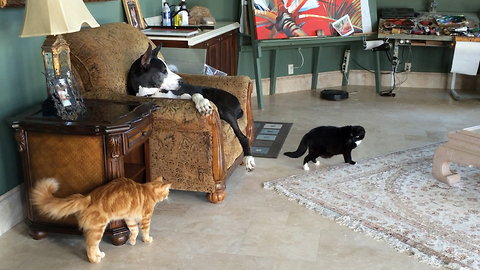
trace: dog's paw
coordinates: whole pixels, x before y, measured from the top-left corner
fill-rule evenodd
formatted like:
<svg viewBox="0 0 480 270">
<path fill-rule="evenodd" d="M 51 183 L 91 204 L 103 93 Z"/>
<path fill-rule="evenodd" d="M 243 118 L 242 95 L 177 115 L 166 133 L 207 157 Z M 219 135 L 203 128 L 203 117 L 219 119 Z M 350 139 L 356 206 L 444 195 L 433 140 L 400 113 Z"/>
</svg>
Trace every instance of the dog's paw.
<svg viewBox="0 0 480 270">
<path fill-rule="evenodd" d="M 310 170 L 310 169 L 307 163 L 303 164 L 303 170 Z"/>
<path fill-rule="evenodd" d="M 196 107 L 199 112 L 203 115 L 210 115 L 213 111 L 213 109 L 208 99 L 204 99 L 202 100 L 196 104 Z"/>
<path fill-rule="evenodd" d="M 255 167 L 254 157 L 252 156 L 245 156 L 243 161 L 246 166 L 246 169 L 249 171 L 253 171 Z"/>
<path fill-rule="evenodd" d="M 318 166 L 321 164 L 320 161 L 316 160 L 315 159 L 314 163 L 317 167 Z"/>
<path fill-rule="evenodd" d="M 211 105 L 209 100 L 205 98 L 200 94 L 195 94 L 191 97 L 194 102 L 198 111 L 203 115 L 210 115 L 213 111 L 213 109 Z"/>
<path fill-rule="evenodd" d="M 358 163 L 354 161 L 350 161 L 349 164 L 354 165 Z"/>
</svg>

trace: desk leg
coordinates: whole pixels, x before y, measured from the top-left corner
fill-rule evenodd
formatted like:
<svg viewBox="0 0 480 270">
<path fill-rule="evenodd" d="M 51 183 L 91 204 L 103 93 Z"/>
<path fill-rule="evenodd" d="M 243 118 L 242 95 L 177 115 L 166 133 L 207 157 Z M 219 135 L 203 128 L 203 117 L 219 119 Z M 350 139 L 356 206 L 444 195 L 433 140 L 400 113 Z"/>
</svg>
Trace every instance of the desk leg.
<svg viewBox="0 0 480 270">
<path fill-rule="evenodd" d="M 254 66 L 255 78 L 256 86 L 257 98 L 258 108 L 260 109 L 264 109 L 263 98 L 263 94 L 262 83 L 261 79 L 262 79 L 260 66 L 260 58 L 258 57 L 254 57 Z"/>
<path fill-rule="evenodd" d="M 321 49 L 321 46 L 317 47 L 314 47 L 313 50 L 313 61 L 312 74 L 312 78 L 311 89 L 317 89 L 318 81 L 318 67 L 319 57 Z"/>
<path fill-rule="evenodd" d="M 460 96 L 458 94 L 455 90 L 456 73 L 454 73 L 456 72 L 452 73 L 451 80 L 450 92 L 452 96 L 456 101 L 460 100 Z"/>
<path fill-rule="evenodd" d="M 271 60 L 271 64 L 270 66 L 271 70 L 270 75 L 270 95 L 274 95 L 276 91 L 276 81 L 277 77 L 276 66 L 278 54 L 278 50 L 276 49 L 274 50 L 272 50 Z"/>
<path fill-rule="evenodd" d="M 380 52 L 378 51 L 374 51 L 375 70 L 375 81 L 376 93 L 381 93 L 382 91 L 381 79 L 380 66 Z"/>
</svg>

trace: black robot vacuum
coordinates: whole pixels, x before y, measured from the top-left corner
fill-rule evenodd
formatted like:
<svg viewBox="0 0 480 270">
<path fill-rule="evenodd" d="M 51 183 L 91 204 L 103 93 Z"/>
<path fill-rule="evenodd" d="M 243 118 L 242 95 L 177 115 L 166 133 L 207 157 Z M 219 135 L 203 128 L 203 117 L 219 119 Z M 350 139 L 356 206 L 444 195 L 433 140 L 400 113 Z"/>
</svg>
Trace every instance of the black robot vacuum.
<svg viewBox="0 0 480 270">
<path fill-rule="evenodd" d="M 349 97 L 349 93 L 348 92 L 343 90 L 326 89 L 320 92 L 320 98 L 324 99 L 329 100 L 337 101 L 346 99 Z"/>
</svg>

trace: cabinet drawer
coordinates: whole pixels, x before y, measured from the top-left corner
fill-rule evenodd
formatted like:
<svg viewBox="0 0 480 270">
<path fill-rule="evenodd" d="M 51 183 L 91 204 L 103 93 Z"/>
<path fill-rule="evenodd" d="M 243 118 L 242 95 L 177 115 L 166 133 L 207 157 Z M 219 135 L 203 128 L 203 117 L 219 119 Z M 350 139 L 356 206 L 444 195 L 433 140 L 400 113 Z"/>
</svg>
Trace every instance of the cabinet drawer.
<svg viewBox="0 0 480 270">
<path fill-rule="evenodd" d="M 144 124 L 134 128 L 126 134 L 126 139 L 127 151 L 132 148 L 136 146 L 138 144 L 142 144 L 147 140 L 149 136 L 152 131 L 152 125 L 153 124 L 149 123 L 148 124 Z"/>
</svg>

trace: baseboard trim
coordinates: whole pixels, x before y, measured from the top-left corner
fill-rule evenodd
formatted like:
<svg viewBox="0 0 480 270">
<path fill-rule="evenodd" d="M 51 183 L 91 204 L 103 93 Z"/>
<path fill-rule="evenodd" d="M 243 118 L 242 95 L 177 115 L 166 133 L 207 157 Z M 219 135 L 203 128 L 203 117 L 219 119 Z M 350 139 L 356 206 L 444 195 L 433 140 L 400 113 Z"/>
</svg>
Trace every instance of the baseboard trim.
<svg viewBox="0 0 480 270">
<path fill-rule="evenodd" d="M 396 80 L 397 86 L 411 88 L 449 89 L 450 89 L 451 77 L 450 73 L 403 72 L 404 73 L 397 73 Z M 304 74 L 300 75 L 295 75 L 278 77 L 276 83 L 276 89 L 275 93 L 279 94 L 299 91 L 311 89 L 312 74 Z M 320 89 L 338 87 L 342 85 L 343 75 L 340 71 L 333 71 L 329 72 L 323 72 L 318 74 L 318 79 L 317 88 Z M 375 77 L 373 73 L 361 70 L 352 70 L 349 75 L 349 85 L 358 85 L 375 87 Z M 458 74 L 455 81 L 455 90 L 480 89 L 480 76 L 470 76 Z M 381 74 L 382 88 L 389 88 L 391 84 L 391 74 Z M 266 78 L 262 80 L 263 95 L 270 95 L 270 79 Z M 256 85 L 253 92 L 253 96 L 256 96 Z"/>
<path fill-rule="evenodd" d="M 27 217 L 26 207 L 23 198 L 23 183 L 10 190 L 4 194 L 0 196 L 0 213 L 2 213 L 2 217 L 0 220 L 0 236 L 22 221 Z"/>
</svg>

